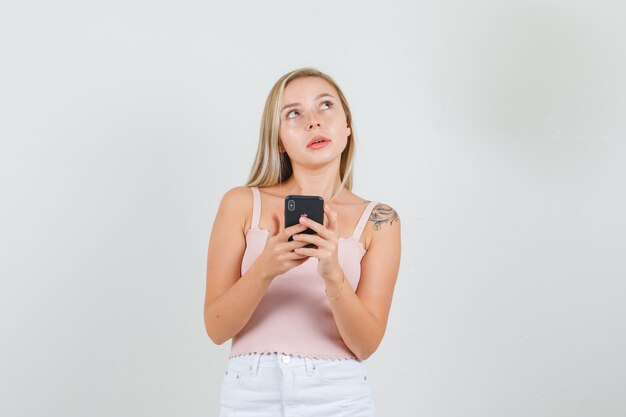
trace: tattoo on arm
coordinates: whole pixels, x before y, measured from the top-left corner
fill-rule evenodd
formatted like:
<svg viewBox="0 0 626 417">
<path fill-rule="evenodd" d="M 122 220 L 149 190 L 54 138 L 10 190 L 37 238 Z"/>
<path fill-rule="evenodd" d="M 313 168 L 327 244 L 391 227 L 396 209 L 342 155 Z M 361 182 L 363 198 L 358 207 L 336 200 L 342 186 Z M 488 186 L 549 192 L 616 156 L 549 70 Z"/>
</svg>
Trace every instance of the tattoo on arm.
<svg viewBox="0 0 626 417">
<path fill-rule="evenodd" d="M 373 226 L 375 230 L 380 230 L 382 225 L 386 223 L 392 224 L 399 219 L 396 211 L 388 205 L 381 203 L 375 206 L 370 214 L 369 221 L 371 221 L 375 224 Z"/>
</svg>

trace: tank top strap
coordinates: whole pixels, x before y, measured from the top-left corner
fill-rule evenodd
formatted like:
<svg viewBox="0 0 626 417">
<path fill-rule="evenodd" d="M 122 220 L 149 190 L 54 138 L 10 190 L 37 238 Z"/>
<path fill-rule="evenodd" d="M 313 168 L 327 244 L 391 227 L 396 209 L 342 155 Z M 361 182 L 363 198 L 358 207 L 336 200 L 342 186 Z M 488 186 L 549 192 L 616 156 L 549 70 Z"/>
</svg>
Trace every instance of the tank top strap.
<svg viewBox="0 0 626 417">
<path fill-rule="evenodd" d="M 251 228 L 258 228 L 260 219 L 261 203 L 260 193 L 257 187 L 250 187 L 252 191 L 253 195 L 253 210 L 252 221 Z"/>
<path fill-rule="evenodd" d="M 372 200 L 366 207 L 363 212 L 356 227 L 352 236 L 353 240 L 359 241 L 362 233 L 364 229 L 371 212 L 378 203 Z"/>
</svg>

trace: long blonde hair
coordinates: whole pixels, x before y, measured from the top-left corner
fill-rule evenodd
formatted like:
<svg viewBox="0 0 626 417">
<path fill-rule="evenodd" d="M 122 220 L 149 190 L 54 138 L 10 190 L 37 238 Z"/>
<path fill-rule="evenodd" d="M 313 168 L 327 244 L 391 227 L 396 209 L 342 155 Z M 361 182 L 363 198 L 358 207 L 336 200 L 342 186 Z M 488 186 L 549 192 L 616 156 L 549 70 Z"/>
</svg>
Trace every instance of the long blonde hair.
<svg viewBox="0 0 626 417">
<path fill-rule="evenodd" d="M 350 108 L 342 91 L 335 81 L 328 75 L 314 68 L 307 67 L 294 70 L 282 76 L 273 86 L 266 100 L 260 128 L 259 141 L 255 159 L 246 186 L 272 186 L 287 180 L 292 174 L 292 168 L 290 159 L 286 152 L 281 154 L 279 147 L 280 106 L 285 88 L 290 82 L 298 78 L 313 76 L 324 79 L 336 89 L 342 104 L 351 132 L 347 139 L 347 144 L 341 156 L 340 167 L 340 176 L 342 185 L 335 195 L 339 193 L 343 187 L 351 191 L 353 182 L 353 163 L 355 152 L 355 139 Z"/>
</svg>

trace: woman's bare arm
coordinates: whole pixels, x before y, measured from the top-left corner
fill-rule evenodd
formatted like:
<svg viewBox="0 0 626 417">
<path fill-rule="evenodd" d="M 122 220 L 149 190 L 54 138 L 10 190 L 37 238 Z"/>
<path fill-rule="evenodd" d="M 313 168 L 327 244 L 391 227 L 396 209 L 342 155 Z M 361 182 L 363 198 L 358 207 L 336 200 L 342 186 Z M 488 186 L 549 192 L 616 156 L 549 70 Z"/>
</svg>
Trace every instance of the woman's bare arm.
<svg viewBox="0 0 626 417">
<path fill-rule="evenodd" d="M 304 231 L 306 227 L 298 224 L 282 230 L 277 213 L 272 213 L 273 226 L 269 232 L 263 251 L 240 278 L 241 264 L 246 245 L 245 232 L 245 213 L 252 211 L 252 196 L 248 187 L 238 187 L 231 190 L 224 195 L 214 222 L 208 250 L 204 320 L 207 333 L 213 342 L 221 344 L 238 334 L 249 321 L 273 279 L 277 276 L 305 262 L 309 257 L 295 253 L 292 249 L 305 246 L 307 242 L 288 241 L 289 236 Z"/>
<path fill-rule="evenodd" d="M 241 277 L 241 263 L 246 246 L 244 227 L 245 213 L 252 210 L 252 196 L 248 187 L 237 187 L 230 190 L 223 196 L 212 228 L 207 257 L 206 288 L 204 310 L 204 320 L 207 333 L 213 342 L 220 345 L 241 331 L 249 320 L 266 291 L 271 281 L 269 277 L 264 276 L 257 270 L 254 263 Z"/>
<path fill-rule="evenodd" d="M 340 334 L 349 349 L 361 360 L 365 360 L 378 348 L 386 329 L 393 293 L 399 269 L 401 248 L 400 220 L 395 210 L 384 204 L 379 204 L 373 210 L 367 225 L 372 230 L 373 236 L 372 242 L 361 262 L 361 274 L 359 283 L 355 293 L 346 280 L 345 287 L 339 294 L 341 279 L 335 280 L 335 285 L 326 289 L 331 296 L 339 295 L 337 299 L 330 302 L 333 315 Z"/>
</svg>

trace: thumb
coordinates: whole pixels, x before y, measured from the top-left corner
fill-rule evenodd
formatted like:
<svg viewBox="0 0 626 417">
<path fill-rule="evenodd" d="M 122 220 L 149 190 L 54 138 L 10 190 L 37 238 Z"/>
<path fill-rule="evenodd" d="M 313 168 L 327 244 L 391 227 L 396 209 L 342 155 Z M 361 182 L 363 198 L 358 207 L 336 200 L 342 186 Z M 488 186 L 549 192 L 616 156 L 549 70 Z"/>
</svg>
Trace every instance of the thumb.
<svg viewBox="0 0 626 417">
<path fill-rule="evenodd" d="M 271 228 L 270 232 L 271 236 L 275 236 L 279 234 L 280 230 L 280 220 L 278 216 L 275 212 L 271 212 Z"/>
</svg>

